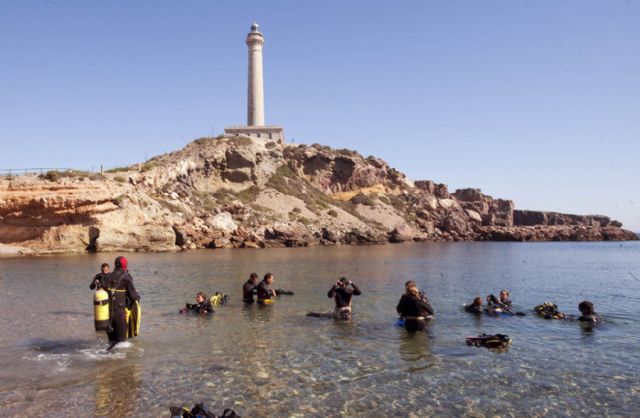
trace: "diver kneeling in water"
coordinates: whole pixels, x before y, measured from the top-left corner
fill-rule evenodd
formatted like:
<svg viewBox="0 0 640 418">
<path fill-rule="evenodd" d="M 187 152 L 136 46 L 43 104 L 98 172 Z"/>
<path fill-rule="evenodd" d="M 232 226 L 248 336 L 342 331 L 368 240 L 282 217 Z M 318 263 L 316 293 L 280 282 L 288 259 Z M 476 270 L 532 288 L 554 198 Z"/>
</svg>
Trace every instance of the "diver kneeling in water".
<svg viewBox="0 0 640 418">
<path fill-rule="evenodd" d="M 490 315 L 496 315 L 504 313 L 508 314 L 512 314 L 511 308 L 501 303 L 501 301 L 492 294 L 487 296 L 487 307 L 484 312 Z"/>
<path fill-rule="evenodd" d="M 475 297 L 472 303 L 468 305 L 465 305 L 464 308 L 465 312 L 469 313 L 478 314 L 483 314 L 482 299 L 480 296 L 476 296 L 478 297 Z"/>
<path fill-rule="evenodd" d="M 186 307 L 180 310 L 180 313 L 185 313 L 192 312 L 206 315 L 210 313 L 214 313 L 215 309 L 207 298 L 206 294 L 202 292 L 198 292 L 195 298 L 197 303 L 193 304 L 186 304 Z"/>
<path fill-rule="evenodd" d="M 425 330 L 427 326 L 426 321 L 427 317 L 433 315 L 434 311 L 430 304 L 424 299 L 426 299 L 419 291 L 415 285 L 409 285 L 406 294 L 402 296 L 397 306 L 397 311 L 405 320 L 404 324 L 406 331 L 413 332 L 420 330 Z"/>
</svg>

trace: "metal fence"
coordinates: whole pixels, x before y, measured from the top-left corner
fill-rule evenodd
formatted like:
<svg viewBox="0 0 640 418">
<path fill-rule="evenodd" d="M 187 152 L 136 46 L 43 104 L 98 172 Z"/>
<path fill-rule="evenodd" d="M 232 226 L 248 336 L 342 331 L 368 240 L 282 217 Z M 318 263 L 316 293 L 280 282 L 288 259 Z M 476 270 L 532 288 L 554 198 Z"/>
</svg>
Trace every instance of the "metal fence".
<svg viewBox="0 0 640 418">
<path fill-rule="evenodd" d="M 66 168 L 53 167 L 47 168 L 0 168 L 0 177 L 9 177 L 25 175 L 43 175 L 48 172 L 69 173 L 99 173 L 110 172 L 115 169 L 121 169 L 140 170 L 140 163 L 136 166 L 124 167 L 117 166 L 111 167 L 99 166 L 98 168 L 94 167 L 90 169 Z"/>
<path fill-rule="evenodd" d="M 13 176 L 33 174 L 44 174 L 49 171 L 67 172 L 70 171 L 82 171 L 77 169 L 65 168 L 7 168 L 9 169 L 0 168 L 0 176 L 6 176 L 8 177 Z"/>
</svg>

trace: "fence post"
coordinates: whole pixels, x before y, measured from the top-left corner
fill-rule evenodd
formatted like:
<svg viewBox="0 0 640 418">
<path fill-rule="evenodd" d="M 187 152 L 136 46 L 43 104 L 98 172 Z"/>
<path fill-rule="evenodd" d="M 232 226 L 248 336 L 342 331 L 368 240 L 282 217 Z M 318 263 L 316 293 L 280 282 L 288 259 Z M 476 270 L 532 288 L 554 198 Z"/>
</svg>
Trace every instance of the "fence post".
<svg viewBox="0 0 640 418">
<path fill-rule="evenodd" d="M 100 165 L 100 173 L 103 174 L 103 165 Z"/>
</svg>

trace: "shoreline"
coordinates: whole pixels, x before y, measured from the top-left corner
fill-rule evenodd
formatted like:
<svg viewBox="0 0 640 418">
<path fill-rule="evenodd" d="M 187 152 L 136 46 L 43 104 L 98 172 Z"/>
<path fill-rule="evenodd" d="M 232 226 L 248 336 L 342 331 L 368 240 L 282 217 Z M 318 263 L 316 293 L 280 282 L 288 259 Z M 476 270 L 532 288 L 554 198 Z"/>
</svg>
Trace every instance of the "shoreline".
<svg viewBox="0 0 640 418">
<path fill-rule="evenodd" d="M 563 241 L 555 240 L 507 241 L 469 240 L 462 240 L 454 241 L 450 240 L 430 241 L 419 241 L 395 243 L 385 242 L 362 244 L 329 244 L 298 246 L 243 247 L 209 248 L 183 248 L 156 250 L 148 250 L 144 251 L 133 249 L 126 249 L 98 251 L 62 251 L 58 250 L 46 251 L 41 251 L 30 249 L 25 247 L 13 246 L 0 243 L 0 259 L 32 257 L 68 256 L 79 255 L 86 256 L 104 254 L 130 254 L 134 253 L 149 254 L 174 253 L 187 253 L 201 251 L 219 251 L 248 250 L 279 249 L 298 249 L 318 247 L 326 248 L 339 247 L 359 247 L 388 245 L 395 246 L 404 246 L 418 244 L 447 244 L 490 243 L 517 244 L 544 244 L 555 243 L 562 244 L 579 243 L 583 244 L 600 243 L 608 243 L 615 244 L 636 242 L 640 240 L 567 240 Z"/>
</svg>

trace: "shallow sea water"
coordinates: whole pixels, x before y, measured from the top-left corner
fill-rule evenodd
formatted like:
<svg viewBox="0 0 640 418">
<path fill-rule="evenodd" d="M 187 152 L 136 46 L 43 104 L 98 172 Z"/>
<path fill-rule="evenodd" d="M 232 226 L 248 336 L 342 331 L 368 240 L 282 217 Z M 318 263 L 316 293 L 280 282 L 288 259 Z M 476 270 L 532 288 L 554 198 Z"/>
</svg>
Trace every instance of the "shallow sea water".
<svg viewBox="0 0 640 418">
<path fill-rule="evenodd" d="M 640 408 L 640 327 L 636 321 L 640 304 L 640 243 L 452 243 L 286 249 L 205 251 L 161 254 L 126 254 L 135 284 L 142 296 L 142 334 L 126 347 L 106 353 L 106 336 L 93 330 L 92 293 L 87 286 L 103 261 L 112 264 L 116 254 L 0 259 L 0 416 L 42 416 L 169 417 L 169 405 L 189 406 L 202 401 L 220 414 L 224 408 L 232 408 L 245 417 L 279 417 L 576 416 L 636 416 Z M 437 315 L 428 332 L 410 336 L 395 324 L 395 308 L 405 281 L 412 279 L 429 295 Z M 354 298 L 354 322 L 350 324 L 305 317 L 307 311 L 329 311 L 333 305 L 326 292 L 340 275 L 346 275 L 362 288 L 363 294 Z M 273 306 L 242 306 L 241 287 L 251 271 L 275 273 L 275 287 L 295 290 L 295 296 L 281 296 Z M 590 331 L 571 321 L 546 321 L 530 314 L 532 307 L 547 300 L 555 302 L 565 313 L 577 314 L 577 304 L 584 299 L 592 300 L 606 323 Z M 510 290 L 516 309 L 530 313 L 525 317 L 477 318 L 463 312 L 461 307 L 476 295 L 497 294 L 502 287 Z M 181 315 L 177 311 L 200 290 L 210 294 L 216 289 L 230 295 L 230 302 L 209 318 Z M 483 333 L 508 333 L 514 345 L 506 353 L 465 346 L 465 336 Z"/>
</svg>

